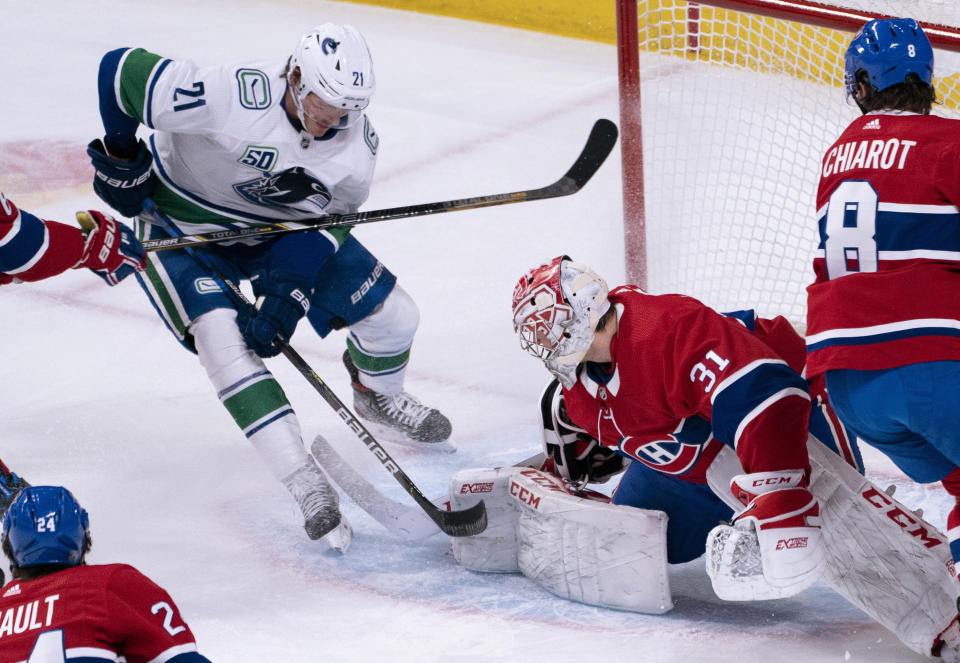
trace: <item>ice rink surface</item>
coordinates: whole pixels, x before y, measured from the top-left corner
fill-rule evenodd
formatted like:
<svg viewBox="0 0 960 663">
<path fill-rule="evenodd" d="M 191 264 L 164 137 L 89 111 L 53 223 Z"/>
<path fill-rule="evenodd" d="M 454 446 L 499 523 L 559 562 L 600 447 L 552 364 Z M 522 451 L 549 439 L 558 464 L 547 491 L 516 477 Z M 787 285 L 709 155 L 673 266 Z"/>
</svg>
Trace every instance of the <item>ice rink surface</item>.
<svg viewBox="0 0 960 663">
<path fill-rule="evenodd" d="M 444 535 L 412 543 L 396 539 L 346 499 L 342 508 L 356 530 L 353 545 L 344 557 L 324 552 L 304 535 L 300 513 L 281 485 L 272 478 L 219 403 L 198 362 L 169 335 L 132 278 L 111 290 L 91 273 L 77 271 L 43 283 L 4 287 L 0 293 L 5 346 L 0 371 L 0 457 L 35 484 L 65 484 L 91 513 L 94 563 L 131 562 L 170 591 L 196 635 L 201 651 L 214 662 L 408 662 L 579 661 L 863 661 L 887 663 L 923 660 L 829 589 L 820 585 L 790 600 L 726 605 L 713 596 L 701 560 L 671 570 L 675 610 L 657 617 L 600 609 L 557 599 L 522 577 L 475 574 L 456 566 Z M 202 64 L 287 58 L 302 31 L 325 20 L 354 24 L 366 35 L 373 53 L 379 87 L 368 112 L 381 138 L 377 176 L 366 210 L 544 186 L 560 176 L 577 156 L 595 118 L 617 119 L 616 53 L 613 47 L 499 27 L 346 3 L 294 0 L 269 2 L 169 0 L 160 4 L 97 1 L 20 3 L 5 13 L 2 64 L 5 109 L 0 127 L 0 188 L 18 204 L 47 218 L 70 221 L 76 210 L 102 206 L 92 192 L 84 145 L 100 133 L 95 82 L 99 57 L 116 46 L 140 46 L 172 58 L 191 58 Z M 564 252 L 591 265 L 615 285 L 623 281 L 619 156 L 616 152 L 581 193 L 569 198 L 370 225 L 355 230 L 417 300 L 422 314 L 406 388 L 453 420 L 455 455 L 390 447 L 390 451 L 427 495 L 442 496 L 451 473 L 463 468 L 509 464 L 539 450 L 535 401 L 547 377 L 539 363 L 520 352 L 510 324 L 510 297 L 515 280 L 528 268 Z M 403 501 L 402 491 L 296 371 L 281 358 L 268 361 L 299 414 L 306 440 L 321 432 L 384 492 Z M 292 343 L 343 398 L 349 396 L 342 331 L 322 341 L 304 324 Z M 908 486 L 888 461 L 867 449 L 868 472 L 882 484 L 905 484 L 897 495 L 942 528 L 947 504 L 932 490 Z"/>
</svg>

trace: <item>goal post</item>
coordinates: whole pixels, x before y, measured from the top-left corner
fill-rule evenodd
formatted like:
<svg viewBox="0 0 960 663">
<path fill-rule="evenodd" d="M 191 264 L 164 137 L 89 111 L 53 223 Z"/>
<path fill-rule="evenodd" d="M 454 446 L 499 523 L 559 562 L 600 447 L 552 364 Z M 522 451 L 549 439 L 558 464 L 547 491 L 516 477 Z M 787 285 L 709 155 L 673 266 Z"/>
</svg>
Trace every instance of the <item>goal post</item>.
<svg viewBox="0 0 960 663">
<path fill-rule="evenodd" d="M 872 18 L 909 16 L 918 19 L 935 48 L 935 76 L 940 103 L 933 113 L 960 118 L 960 10 L 953 0 L 838 0 L 830 4 L 803 0 L 617 0 L 617 13 L 625 259 L 628 280 L 655 293 L 676 292 L 691 295 L 719 310 L 754 308 L 763 316 L 783 315 L 800 328 L 805 320 L 806 287 L 813 279 L 811 263 L 818 241 L 814 220 L 818 165 L 826 149 L 860 111 L 846 102 L 842 87 L 844 53 L 854 32 Z"/>
</svg>

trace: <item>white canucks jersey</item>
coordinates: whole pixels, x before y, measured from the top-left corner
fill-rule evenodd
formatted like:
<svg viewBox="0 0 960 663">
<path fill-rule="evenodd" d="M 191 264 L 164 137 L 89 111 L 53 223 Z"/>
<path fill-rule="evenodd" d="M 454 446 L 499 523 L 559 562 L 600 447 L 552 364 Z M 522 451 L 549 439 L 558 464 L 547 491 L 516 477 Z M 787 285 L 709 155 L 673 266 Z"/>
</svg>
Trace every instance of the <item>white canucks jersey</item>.
<svg viewBox="0 0 960 663">
<path fill-rule="evenodd" d="M 365 115 L 348 127 L 332 131 L 322 138 L 313 138 L 293 125 L 282 107 L 286 88 L 285 63 L 256 63 L 202 68 L 190 61 L 173 61 L 140 49 L 121 49 L 108 53 L 101 63 L 100 80 L 101 113 L 108 134 L 136 131 L 135 121 L 155 130 L 148 140 L 160 182 L 153 196 L 156 204 L 188 234 L 356 211 L 367 198 L 376 162 L 378 137 Z"/>
</svg>

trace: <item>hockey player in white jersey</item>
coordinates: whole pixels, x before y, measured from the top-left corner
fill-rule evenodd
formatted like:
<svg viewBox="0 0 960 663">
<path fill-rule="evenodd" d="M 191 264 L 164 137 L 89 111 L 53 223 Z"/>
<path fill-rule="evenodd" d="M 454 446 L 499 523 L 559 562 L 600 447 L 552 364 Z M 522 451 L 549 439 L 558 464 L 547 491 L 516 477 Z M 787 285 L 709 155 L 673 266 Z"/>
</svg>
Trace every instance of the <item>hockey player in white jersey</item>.
<svg viewBox="0 0 960 663">
<path fill-rule="evenodd" d="M 99 196 L 125 216 L 136 217 L 139 238 L 160 238 L 356 211 L 368 196 L 380 140 L 364 111 L 376 87 L 371 55 L 363 37 L 354 27 L 325 23 L 303 35 L 291 56 L 280 61 L 203 68 L 188 60 L 171 60 L 135 47 L 109 51 L 101 61 L 98 84 L 105 138 L 92 141 L 87 149 L 97 172 L 93 185 Z M 343 359 L 353 383 L 355 409 L 385 438 L 428 445 L 445 441 L 452 431 L 445 415 L 422 404 L 403 389 L 405 371 L 420 312 L 392 273 L 343 228 L 205 248 L 197 257 L 184 250 L 151 253 L 140 283 L 170 331 L 200 359 L 224 406 L 276 476 L 290 490 L 303 511 L 309 538 L 331 541 L 350 535 L 339 511 L 337 494 L 303 446 L 299 423 L 284 392 L 260 358 L 278 354 L 274 338 L 289 339 L 303 316 L 321 337 L 346 326 L 350 331 Z M 238 304 L 217 283 L 217 273 L 234 282 L 248 279 L 259 302 L 256 309 Z M 140 124 L 154 131 L 145 140 L 135 137 Z"/>
</svg>

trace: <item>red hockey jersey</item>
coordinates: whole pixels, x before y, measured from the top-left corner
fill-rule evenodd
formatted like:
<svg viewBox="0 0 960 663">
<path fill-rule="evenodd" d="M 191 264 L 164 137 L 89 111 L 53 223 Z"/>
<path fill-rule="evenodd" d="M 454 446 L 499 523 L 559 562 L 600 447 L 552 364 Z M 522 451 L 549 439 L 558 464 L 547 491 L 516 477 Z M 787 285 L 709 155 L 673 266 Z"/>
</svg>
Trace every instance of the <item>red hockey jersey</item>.
<svg viewBox="0 0 960 663">
<path fill-rule="evenodd" d="M 600 375 L 597 365 L 587 363 L 573 389 L 563 391 L 568 416 L 604 445 L 615 448 L 654 469 L 699 483 L 705 482 L 705 471 L 724 443 L 735 449 L 746 472 L 808 468 L 806 445 L 810 400 L 806 382 L 798 372 L 803 366 L 802 342 L 785 320 L 763 321 L 761 334 L 771 337 L 769 346 L 736 318 L 723 316 L 694 299 L 680 295 L 650 295 L 631 285 L 613 289 L 608 296 L 617 311 L 618 329 L 611 343 L 612 373 Z M 795 367 L 770 346 L 781 345 Z M 690 443 L 699 434 L 704 443 Z M 687 430 L 695 427 L 707 427 L 704 431 Z"/>
<path fill-rule="evenodd" d="M 26 662 L 33 655 L 44 661 L 116 662 L 122 656 L 129 663 L 144 663 L 151 661 L 207 660 L 197 656 L 194 638 L 169 594 L 134 568 L 123 563 L 72 567 L 31 581 L 13 580 L 0 591 L 0 661 L 7 663 Z"/>
<path fill-rule="evenodd" d="M 20 210 L 0 193 L 0 285 L 17 281 L 37 281 L 60 273 L 75 266 L 82 259 L 85 241 L 79 228 L 56 222 L 42 220 L 28 212 Z"/>
<path fill-rule="evenodd" d="M 927 361 L 960 360 L 960 121 L 906 113 L 876 112 L 855 120 L 823 156 L 817 203 L 820 238 L 819 255 L 814 259 L 815 282 L 808 287 L 807 374 L 812 377 L 830 369 L 877 370 Z"/>
</svg>

